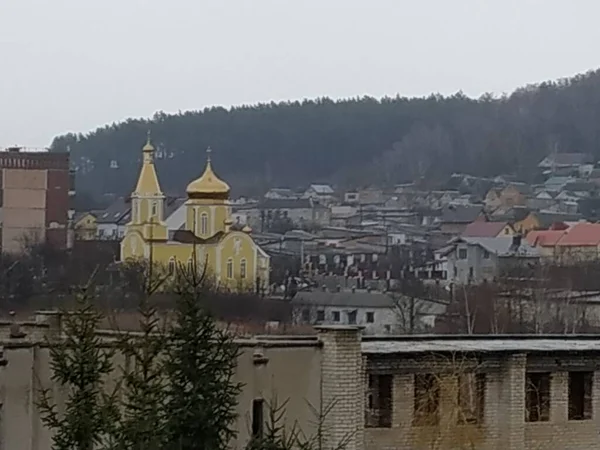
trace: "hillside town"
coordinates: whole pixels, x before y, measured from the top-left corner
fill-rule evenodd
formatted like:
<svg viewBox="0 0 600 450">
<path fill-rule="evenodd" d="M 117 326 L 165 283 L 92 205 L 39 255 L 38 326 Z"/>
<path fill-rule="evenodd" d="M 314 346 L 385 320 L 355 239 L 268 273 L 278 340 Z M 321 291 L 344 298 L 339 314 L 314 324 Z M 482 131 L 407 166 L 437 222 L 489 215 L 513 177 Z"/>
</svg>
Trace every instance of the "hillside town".
<svg viewBox="0 0 600 450">
<path fill-rule="evenodd" d="M 134 261 L 145 261 L 173 276 L 181 270 L 203 270 L 221 296 L 215 303 L 221 319 L 237 323 L 237 341 L 255 369 L 244 368 L 244 381 L 262 367 L 270 367 L 280 392 L 322 403 L 340 401 L 327 421 L 334 430 L 328 439 L 348 439 L 345 449 L 386 449 L 402 435 L 405 449 L 418 442 L 444 447 L 459 438 L 461 447 L 481 442 L 493 449 L 502 433 L 509 433 L 513 448 L 529 448 L 532 443 L 561 448 L 576 437 L 583 444 L 568 448 L 593 448 L 598 438 L 583 426 L 594 414 L 596 375 L 600 322 L 599 246 L 600 169 L 588 154 L 551 154 L 538 164 L 540 184 L 528 185 L 509 176 L 490 179 L 455 173 L 444 190 L 423 190 L 418 182 L 395 186 L 391 191 L 374 187 L 343 192 L 328 184 L 311 184 L 302 190 L 273 186 L 259 199 L 230 197 L 230 186 L 219 177 L 208 149 L 201 175 L 187 184 L 185 197 L 165 196 L 154 161 L 156 151 L 149 133 L 141 152 L 140 173 L 129 196 L 115 199 L 105 210 L 74 211 L 77 173 L 68 169 L 68 155 L 12 147 L 0 153 L 3 185 L 3 252 L 15 258 L 4 274 L 7 303 L 20 312 L 25 305 L 41 308 L 40 298 L 50 299 L 51 310 L 37 311 L 33 321 L 10 319 L 4 326 L 8 390 L 20 388 L 27 364 L 44 365 L 32 350 L 59 327 L 60 307 L 57 298 L 71 295 L 55 282 L 55 263 L 31 264 L 36 245 L 67 251 L 79 269 L 88 261 L 101 261 L 108 277 L 98 285 L 107 296 L 105 301 L 125 312 L 129 306 L 114 299 L 115 292 L 135 292 L 129 284 L 115 290 L 122 270 Z M 314 383 L 297 389 L 285 382 L 289 369 L 302 378 L 319 372 L 322 395 L 316 397 Z M 254 399 L 251 434 L 238 431 L 236 440 L 241 445 L 261 430 L 265 412 Z M 18 415 L 3 420 L 21 433 L 6 434 L 6 443 L 35 432 L 28 412 L 26 428 Z M 531 422 L 548 422 L 545 438 L 525 433 Z M 450 419 L 468 424 L 460 437 L 444 428 Z M 29 279 L 15 279 L 10 272 L 28 264 Z M 289 408 L 309 427 L 303 408 L 294 402 Z M 463 388 L 474 398 L 468 403 L 452 404 L 454 394 L 462 402 Z M 437 358 L 443 374 L 430 373 L 431 358 Z M 13 362 L 18 342 L 22 361 Z M 274 387 L 261 380 L 260 392 Z M 414 402 L 410 415 L 402 404 Z M 54 284 L 54 295 L 43 291 Z M 568 405 L 560 403 L 568 391 Z M 437 435 L 425 431 L 434 425 Z M 31 287 L 23 294 L 23 282 Z M 385 433 L 390 427 L 399 434 Z"/>
<path fill-rule="evenodd" d="M 426 2 L 353 0 L 301 1 L 8 1 L 0 2 L 0 124 L 0 450 L 600 450 L 600 90 L 598 2 L 430 0 Z"/>
</svg>

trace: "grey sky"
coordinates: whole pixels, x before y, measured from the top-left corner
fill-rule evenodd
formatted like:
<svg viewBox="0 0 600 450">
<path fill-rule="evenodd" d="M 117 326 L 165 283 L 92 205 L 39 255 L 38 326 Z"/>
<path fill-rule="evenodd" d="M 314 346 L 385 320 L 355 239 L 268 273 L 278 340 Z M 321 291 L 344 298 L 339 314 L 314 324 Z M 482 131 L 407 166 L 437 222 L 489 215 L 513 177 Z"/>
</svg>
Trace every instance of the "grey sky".
<svg viewBox="0 0 600 450">
<path fill-rule="evenodd" d="M 177 0 L 0 0 L 0 145 L 48 146 L 54 136 L 67 131 L 87 131 L 101 125 L 129 117 L 149 116 L 159 109 L 169 112 L 203 107 L 321 96 L 342 97 L 361 95 L 424 95 L 432 92 L 451 93 L 461 90 L 472 96 L 488 91 L 502 93 L 531 82 L 567 76 L 598 67 L 600 58 L 598 51 L 600 4 L 594 0 Z"/>
</svg>

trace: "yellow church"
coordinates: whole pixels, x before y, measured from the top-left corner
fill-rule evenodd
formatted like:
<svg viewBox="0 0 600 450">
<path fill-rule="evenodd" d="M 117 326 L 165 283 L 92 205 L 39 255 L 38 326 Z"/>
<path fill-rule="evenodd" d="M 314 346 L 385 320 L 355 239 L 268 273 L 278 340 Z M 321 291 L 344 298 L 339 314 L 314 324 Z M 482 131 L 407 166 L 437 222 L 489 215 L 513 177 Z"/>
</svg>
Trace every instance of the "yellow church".
<svg viewBox="0 0 600 450">
<path fill-rule="evenodd" d="M 256 243 L 251 236 L 251 229 L 246 226 L 241 231 L 232 229 L 231 208 L 229 200 L 230 187 L 215 174 L 212 168 L 209 148 L 205 170 L 201 176 L 187 185 L 186 220 L 182 229 L 169 231 L 165 222 L 164 211 L 165 196 L 161 190 L 154 164 L 155 149 L 149 138 L 144 147 L 142 165 L 137 184 L 131 196 L 131 220 L 127 225 L 121 244 L 121 261 L 132 259 L 151 259 L 173 270 L 182 264 L 192 265 L 194 256 L 198 267 L 204 267 L 208 275 L 212 277 L 219 288 L 234 290 L 255 290 L 263 292 L 269 284 L 270 258 Z"/>
</svg>

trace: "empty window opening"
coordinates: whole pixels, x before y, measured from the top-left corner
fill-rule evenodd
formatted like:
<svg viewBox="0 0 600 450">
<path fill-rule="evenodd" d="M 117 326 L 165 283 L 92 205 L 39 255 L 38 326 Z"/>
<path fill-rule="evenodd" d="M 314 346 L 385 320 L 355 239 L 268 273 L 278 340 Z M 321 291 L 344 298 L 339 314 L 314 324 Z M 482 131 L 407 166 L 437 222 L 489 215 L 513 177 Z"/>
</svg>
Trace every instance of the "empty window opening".
<svg viewBox="0 0 600 450">
<path fill-rule="evenodd" d="M 392 423 L 392 389 L 393 379 L 392 375 L 375 375 L 371 374 L 368 378 L 367 401 L 367 407 L 365 413 L 365 427 L 390 428 Z"/>
<path fill-rule="evenodd" d="M 526 408 L 525 413 L 527 422 L 532 422 L 549 421 L 550 417 L 550 373 L 526 373 Z"/>
<path fill-rule="evenodd" d="M 568 420 L 587 420 L 592 419 L 593 411 L 592 402 L 593 372 L 583 372 L 569 372 L 568 387 Z"/>
<path fill-rule="evenodd" d="M 439 421 L 440 391 L 439 381 L 435 374 L 416 374 L 414 378 L 414 404 L 413 419 L 415 425 L 437 425 Z"/>
</svg>

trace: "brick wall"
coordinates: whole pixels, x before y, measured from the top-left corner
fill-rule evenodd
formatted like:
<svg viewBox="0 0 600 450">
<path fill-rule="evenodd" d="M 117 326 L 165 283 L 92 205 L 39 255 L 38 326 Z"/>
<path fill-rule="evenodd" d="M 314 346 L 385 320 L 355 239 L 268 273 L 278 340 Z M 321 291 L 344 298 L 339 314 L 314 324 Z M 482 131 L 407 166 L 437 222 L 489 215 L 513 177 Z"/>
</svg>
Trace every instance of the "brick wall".
<svg viewBox="0 0 600 450">
<path fill-rule="evenodd" d="M 393 372 L 392 398 L 393 406 L 391 428 L 365 428 L 365 450 L 414 450 L 418 449 L 453 450 L 462 449 L 495 450 L 525 449 L 529 450 L 600 449 L 600 372 L 594 372 L 592 410 L 592 420 L 568 420 L 568 388 L 569 372 L 559 368 L 561 364 L 568 365 L 569 356 L 551 357 L 557 366 L 551 371 L 550 394 L 550 420 L 545 422 L 525 422 L 525 380 L 528 371 L 541 371 L 539 361 L 532 363 L 525 354 L 506 355 L 501 363 L 485 370 L 485 383 L 483 424 L 460 424 L 454 411 L 456 407 L 456 376 L 450 369 L 445 373 L 441 371 L 438 379 L 440 384 L 439 421 L 437 425 L 421 425 L 413 423 L 415 373 L 428 373 L 428 364 L 423 360 L 419 367 L 405 364 L 397 364 Z M 380 372 L 384 373 L 382 366 L 378 366 Z"/>
<path fill-rule="evenodd" d="M 68 154 L 12 152 L 0 152 L 0 215 L 2 222 L 2 247 L 4 251 L 17 252 L 21 250 L 23 237 L 34 235 L 58 247 L 66 247 L 67 235 L 70 184 L 69 163 Z"/>
</svg>

